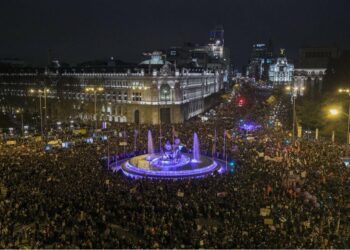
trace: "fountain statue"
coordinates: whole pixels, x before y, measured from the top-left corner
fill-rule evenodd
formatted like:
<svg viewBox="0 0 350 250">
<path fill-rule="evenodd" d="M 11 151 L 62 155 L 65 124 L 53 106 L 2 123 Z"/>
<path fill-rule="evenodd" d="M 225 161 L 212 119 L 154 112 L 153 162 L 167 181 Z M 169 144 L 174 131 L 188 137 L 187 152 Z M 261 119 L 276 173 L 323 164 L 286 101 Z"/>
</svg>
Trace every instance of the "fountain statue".
<svg viewBox="0 0 350 250">
<path fill-rule="evenodd" d="M 193 140 L 193 155 L 192 162 L 200 162 L 200 154 L 199 141 L 197 133 L 194 133 Z"/>
</svg>

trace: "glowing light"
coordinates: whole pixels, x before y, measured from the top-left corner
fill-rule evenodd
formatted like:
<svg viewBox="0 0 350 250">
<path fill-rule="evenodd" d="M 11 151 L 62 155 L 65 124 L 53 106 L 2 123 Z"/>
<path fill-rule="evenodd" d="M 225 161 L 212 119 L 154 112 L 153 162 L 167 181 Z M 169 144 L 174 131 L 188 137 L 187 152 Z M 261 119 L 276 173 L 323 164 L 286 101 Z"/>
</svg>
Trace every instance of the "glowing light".
<svg viewBox="0 0 350 250">
<path fill-rule="evenodd" d="M 261 125 L 258 125 L 252 122 L 246 122 L 240 125 L 240 129 L 246 130 L 249 131 L 255 131 L 260 128 L 261 128 Z"/>
<path fill-rule="evenodd" d="M 330 109 L 329 112 L 331 115 L 336 115 L 340 112 L 336 109 Z"/>
</svg>

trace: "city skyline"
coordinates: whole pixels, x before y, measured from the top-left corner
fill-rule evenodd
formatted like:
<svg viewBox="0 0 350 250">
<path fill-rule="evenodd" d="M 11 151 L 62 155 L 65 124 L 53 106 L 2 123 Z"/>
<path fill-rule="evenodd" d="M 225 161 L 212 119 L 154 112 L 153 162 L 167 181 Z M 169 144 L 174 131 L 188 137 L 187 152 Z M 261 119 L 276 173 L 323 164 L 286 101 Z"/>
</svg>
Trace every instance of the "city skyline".
<svg viewBox="0 0 350 250">
<path fill-rule="evenodd" d="M 347 28 L 350 22 L 346 17 L 346 11 L 350 6 L 348 1 L 338 0 L 336 5 L 331 1 L 310 1 L 306 2 L 296 1 L 240 1 L 219 1 L 214 4 L 209 1 L 180 1 L 165 3 L 157 0 L 152 2 L 132 1 L 120 3 L 112 1 L 82 1 L 78 0 L 71 3 L 67 1 L 36 1 L 31 3 L 19 0 L 5 3 L 0 11 L 0 27 L 2 31 L 2 41 L 0 45 L 0 58 L 8 57 L 21 59 L 28 63 L 43 64 L 47 62 L 48 50 L 52 51 L 52 56 L 66 62 L 73 63 L 94 59 L 103 59 L 111 56 L 124 61 L 139 62 L 142 57 L 142 52 L 176 46 L 181 46 L 185 42 L 208 43 L 208 32 L 218 24 L 222 24 L 225 30 L 225 44 L 231 51 L 232 63 L 240 68 L 248 62 L 252 44 L 272 39 L 276 49 L 280 47 L 286 48 L 287 56 L 296 58 L 299 47 L 310 46 L 337 46 L 341 48 L 346 48 L 350 41 L 350 32 Z"/>
</svg>

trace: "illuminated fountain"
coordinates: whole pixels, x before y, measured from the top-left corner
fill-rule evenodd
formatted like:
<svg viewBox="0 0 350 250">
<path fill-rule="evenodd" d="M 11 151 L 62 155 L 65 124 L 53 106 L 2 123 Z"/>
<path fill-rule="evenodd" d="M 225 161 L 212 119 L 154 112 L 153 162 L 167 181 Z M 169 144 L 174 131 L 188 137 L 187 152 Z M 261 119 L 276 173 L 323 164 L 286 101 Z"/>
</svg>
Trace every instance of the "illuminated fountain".
<svg viewBox="0 0 350 250">
<path fill-rule="evenodd" d="M 199 161 L 200 163 L 200 154 L 199 141 L 197 133 L 194 133 L 193 140 L 193 157 L 192 162 L 198 163 Z"/>
<path fill-rule="evenodd" d="M 152 155 L 153 153 L 154 155 L 154 148 L 153 143 L 152 134 L 150 130 L 148 130 L 148 154 Z"/>
<path fill-rule="evenodd" d="M 183 147 L 179 138 L 175 139 L 172 145 L 168 140 L 165 144 L 161 153 L 155 153 L 154 151 L 151 131 L 148 131 L 148 154 L 137 156 L 130 159 L 122 165 L 122 170 L 125 175 L 137 178 L 171 178 L 175 179 L 180 178 L 186 178 L 203 177 L 211 174 L 220 168 L 220 164 L 211 158 L 200 155 L 200 151 L 198 135 L 194 132 L 193 141 L 193 150 L 192 154 L 182 153 L 181 151 Z"/>
</svg>

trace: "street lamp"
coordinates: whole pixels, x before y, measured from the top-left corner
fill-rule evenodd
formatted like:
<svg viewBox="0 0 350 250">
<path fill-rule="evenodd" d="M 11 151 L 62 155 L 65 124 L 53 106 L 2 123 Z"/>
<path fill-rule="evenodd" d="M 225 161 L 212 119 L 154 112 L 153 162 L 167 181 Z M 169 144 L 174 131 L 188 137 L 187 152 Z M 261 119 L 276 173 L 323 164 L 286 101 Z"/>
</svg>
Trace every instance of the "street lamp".
<svg viewBox="0 0 350 250">
<path fill-rule="evenodd" d="M 296 97 L 298 96 L 298 92 L 304 91 L 305 89 L 305 87 L 303 86 L 297 86 L 295 85 L 294 87 L 288 86 L 284 87 L 286 88 L 284 89 L 292 94 L 293 110 L 293 120 L 292 137 L 292 141 L 294 144 L 295 138 L 295 132 L 296 114 L 296 107 L 295 109 L 296 103 Z"/>
<path fill-rule="evenodd" d="M 342 114 L 348 117 L 347 135 L 347 144 L 349 144 L 349 141 L 350 137 L 349 139 L 350 125 L 350 104 L 349 107 L 349 112 L 347 115 L 345 112 L 341 112 L 337 109 L 334 108 L 330 109 L 329 110 L 330 115 L 335 116 L 340 115 L 338 114 Z M 348 145 L 347 148 L 348 150 Z"/>
<path fill-rule="evenodd" d="M 349 101 L 349 105 L 348 116 L 347 114 L 348 118 L 348 122 L 347 135 L 347 145 L 349 145 L 350 143 L 350 137 L 349 133 L 350 129 L 350 103 Z M 348 94 L 349 98 L 350 96 L 350 89 L 338 89 L 339 94 L 340 93 L 344 93 Z M 348 149 L 348 146 L 347 147 Z"/>
<path fill-rule="evenodd" d="M 41 134 L 42 138 L 44 134 L 43 131 L 43 126 L 42 109 L 42 103 L 41 99 L 43 92 L 44 94 L 45 110 L 45 116 L 47 112 L 46 111 L 46 93 L 50 92 L 48 88 L 43 88 L 45 89 L 30 89 L 29 91 L 31 94 L 38 93 L 39 100 L 40 112 L 41 129 Z"/>
<path fill-rule="evenodd" d="M 339 113 L 340 112 L 336 109 L 330 109 L 329 112 L 332 116 L 338 115 Z"/>
<path fill-rule="evenodd" d="M 86 89 L 85 87 L 85 92 L 95 93 L 94 94 L 94 108 L 95 124 L 95 129 L 97 129 L 97 98 L 96 93 L 99 92 L 103 92 L 104 90 L 104 88 L 102 87 L 96 87 L 98 88 L 91 87 L 87 87 Z"/>
<path fill-rule="evenodd" d="M 21 114 L 21 124 L 22 138 L 24 135 L 24 129 L 23 114 L 23 108 L 18 108 L 16 111 L 17 114 Z"/>
</svg>

